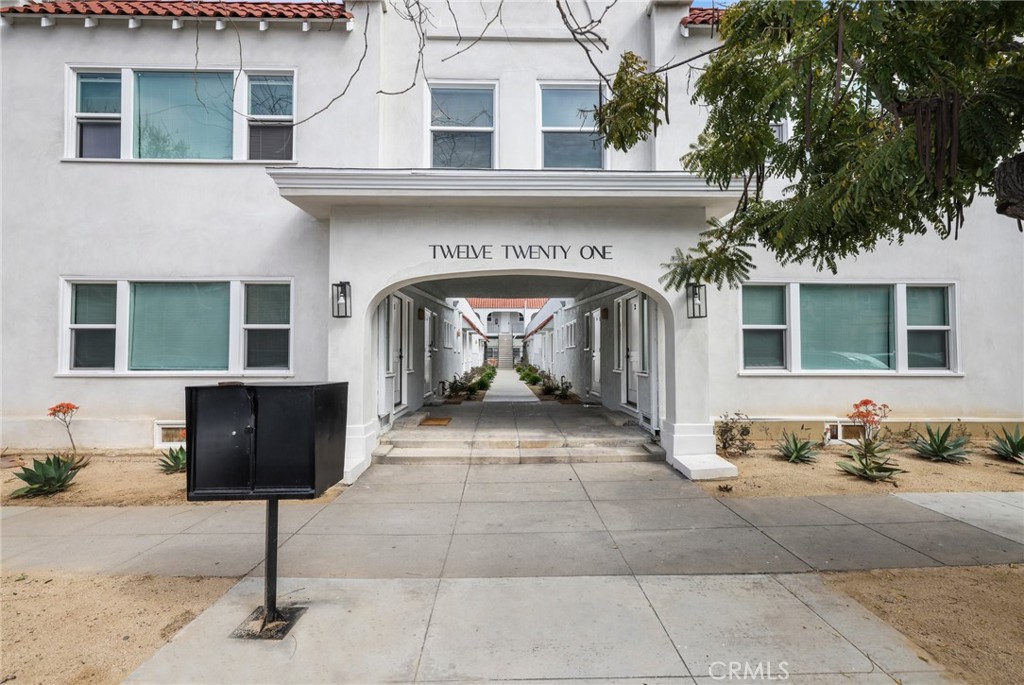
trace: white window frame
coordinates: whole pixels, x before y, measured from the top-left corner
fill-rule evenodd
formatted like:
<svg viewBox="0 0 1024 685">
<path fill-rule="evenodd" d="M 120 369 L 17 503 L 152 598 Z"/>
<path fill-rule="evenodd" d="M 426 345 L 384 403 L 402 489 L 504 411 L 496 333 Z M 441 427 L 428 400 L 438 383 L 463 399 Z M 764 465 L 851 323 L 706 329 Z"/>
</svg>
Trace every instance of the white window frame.
<svg viewBox="0 0 1024 685">
<path fill-rule="evenodd" d="M 241 367 L 248 373 L 258 370 L 263 371 L 274 371 L 291 368 L 292 350 L 292 324 L 294 303 L 291 285 L 289 284 L 289 322 L 285 324 L 250 324 L 245 322 L 246 300 L 247 295 L 246 290 L 248 285 L 286 285 L 285 283 L 254 281 L 241 281 L 241 316 L 242 338 L 241 342 L 242 350 Z M 271 368 L 251 369 L 245 365 L 248 357 L 248 343 L 249 339 L 248 332 L 254 330 L 289 330 L 289 346 L 288 355 L 289 363 L 287 367 L 275 367 Z"/>
<path fill-rule="evenodd" d="M 66 337 L 67 341 L 66 352 L 63 357 L 68 369 L 78 373 L 108 373 L 113 370 L 109 368 L 73 368 L 72 359 L 74 352 L 74 332 L 78 330 L 115 330 L 115 369 L 117 358 L 117 325 L 119 313 L 116 308 L 120 302 L 120 290 L 116 291 L 115 312 L 115 322 L 111 324 L 77 324 L 73 322 L 74 310 L 74 285 L 113 285 L 117 288 L 117 281 L 109 280 L 92 280 L 90 281 L 74 281 L 67 286 L 66 307 L 66 316 L 62 317 L 66 329 Z"/>
<path fill-rule="evenodd" d="M 960 284 L 952 280 L 899 280 L 815 281 L 811 280 L 796 282 L 766 279 L 746 283 L 752 286 L 786 286 L 786 307 L 788 330 L 785 338 L 786 368 L 744 368 L 742 331 L 746 329 L 742 322 L 742 289 L 737 302 L 737 317 L 739 333 L 738 356 L 738 376 L 802 375 L 807 376 L 924 376 L 959 377 L 964 375 L 960 355 L 960 333 L 959 312 Z M 895 368 L 887 370 L 865 369 L 803 369 L 801 356 L 800 285 L 846 285 L 853 286 L 870 285 L 887 286 L 893 289 L 893 312 Z M 941 287 L 947 290 L 947 326 L 907 326 L 907 287 Z M 908 330 L 934 330 L 947 329 L 948 367 L 910 369 L 908 359 Z"/>
<path fill-rule="evenodd" d="M 446 349 L 453 349 L 454 345 L 454 331 L 455 327 L 453 323 L 447 320 L 443 320 L 443 347 Z"/>
<path fill-rule="evenodd" d="M 433 167 L 433 135 L 435 131 L 448 132 L 461 132 L 476 133 L 489 132 L 491 136 L 491 170 L 500 168 L 498 139 L 499 123 L 499 85 L 497 81 L 477 80 L 431 80 L 425 89 L 424 118 L 427 133 L 425 137 L 424 156 L 424 168 L 434 168 L 445 169 L 453 167 Z M 486 127 L 434 126 L 432 122 L 432 92 L 435 87 L 441 89 L 465 89 L 490 90 L 492 94 L 492 126 Z"/>
<path fill-rule="evenodd" d="M 577 347 L 577 325 L 575 320 L 569 322 L 565 325 L 566 335 L 566 348 L 573 348 Z"/>
<path fill-rule="evenodd" d="M 236 110 L 234 140 L 244 137 L 245 148 L 242 152 L 245 160 L 252 161 L 265 161 L 282 162 L 294 161 L 295 155 L 295 116 L 296 100 L 295 73 L 290 71 L 268 71 L 249 69 L 236 72 L 238 83 L 235 100 L 237 105 L 237 90 L 244 85 L 245 108 L 241 110 Z M 252 102 L 250 77 L 292 77 L 292 115 L 255 115 L 251 113 Z M 291 145 L 292 156 L 288 159 L 265 159 L 259 160 L 249 159 L 248 154 L 252 124 L 268 124 L 290 124 L 289 128 L 292 136 Z M 244 111 L 244 132 L 239 136 L 237 111 Z M 235 153 L 237 157 L 238 152 L 236 144 Z"/>
<path fill-rule="evenodd" d="M 538 169 L 549 169 L 545 166 L 544 153 L 544 133 L 555 132 L 581 133 L 586 132 L 581 126 L 569 127 L 544 127 L 543 122 L 543 93 L 544 89 L 565 90 L 598 90 L 599 103 L 605 96 L 603 86 L 597 82 L 589 81 L 538 81 L 536 92 L 536 118 L 537 124 L 536 157 Z M 609 150 L 601 142 L 601 166 L 597 169 L 590 167 L 578 167 L 582 169 L 604 170 L 609 168 Z M 573 169 L 568 167 L 551 167 L 551 169 Z M 596 122 L 591 131 L 598 133 Z"/>
<path fill-rule="evenodd" d="M 80 124 L 84 121 L 118 121 L 121 136 L 120 145 L 121 156 L 123 159 L 125 142 L 124 129 L 124 113 L 126 105 L 123 69 L 101 68 L 91 69 L 83 68 L 74 72 L 68 82 L 68 96 L 69 102 L 71 142 L 72 148 L 69 156 L 79 159 L 99 159 L 105 161 L 118 158 L 95 158 L 79 157 L 80 142 Z M 79 83 L 78 78 L 78 73 L 87 74 L 118 74 L 120 78 L 121 98 L 120 112 L 108 114 L 80 112 L 78 106 Z"/>
<path fill-rule="evenodd" d="M 793 353 L 791 329 L 793 305 L 790 299 L 791 284 L 785 283 L 772 283 L 750 282 L 743 286 L 768 287 L 781 287 L 783 292 L 784 323 L 780 325 L 756 324 L 744 324 L 743 319 L 743 288 L 740 289 L 740 311 L 739 318 L 741 331 L 740 336 L 740 368 L 746 371 L 758 372 L 787 371 L 791 369 Z M 745 331 L 778 330 L 783 331 L 783 365 L 779 367 L 752 367 L 748 368 L 744 366 L 745 360 L 744 349 Z M 799 356 L 799 349 L 794 353 Z M 797 307 L 800 300 L 797 299 Z"/>
<path fill-rule="evenodd" d="M 65 138 L 64 161 L 116 162 L 118 158 L 83 158 L 78 156 L 79 142 L 78 125 L 79 119 L 97 119 L 96 115 L 81 114 L 77 111 L 78 99 L 78 73 L 121 73 L 121 111 L 118 117 L 121 123 L 121 141 L 120 160 L 125 161 L 153 163 L 190 163 L 220 164 L 242 162 L 266 165 L 267 161 L 282 164 L 295 163 L 296 143 L 294 122 L 300 120 L 297 97 L 299 74 L 296 68 L 206 68 L 197 70 L 194 65 L 166 66 L 139 65 L 123 67 L 100 66 L 84 64 L 73 64 L 65 67 Z M 230 73 L 234 85 L 232 135 L 232 159 L 152 158 L 134 156 L 135 86 L 135 74 L 139 72 L 197 72 L 205 73 Z M 249 116 L 249 75 L 256 76 L 290 76 L 292 80 L 293 101 L 291 117 Z M 284 121 L 288 119 L 293 121 L 292 158 L 288 160 L 250 160 L 248 156 L 250 122 L 268 120 Z"/>
<path fill-rule="evenodd" d="M 108 278 L 65 276 L 60 278 L 59 354 L 55 376 L 96 377 L 289 377 L 294 375 L 295 315 L 295 290 L 294 279 L 286 277 L 249 277 L 243 278 L 219 277 L 173 278 Z M 229 283 L 229 321 L 228 368 L 217 370 L 131 370 L 129 357 L 129 342 L 131 287 L 132 283 L 212 283 Z M 75 284 L 116 284 L 115 347 L 114 369 L 76 369 L 71 367 L 72 343 L 72 291 Z M 246 284 L 277 284 L 289 286 L 289 321 L 288 325 L 244 325 L 245 289 Z M 289 364 L 288 368 L 260 369 L 245 368 L 245 349 L 247 328 L 286 328 L 290 331 L 288 352 Z"/>
</svg>

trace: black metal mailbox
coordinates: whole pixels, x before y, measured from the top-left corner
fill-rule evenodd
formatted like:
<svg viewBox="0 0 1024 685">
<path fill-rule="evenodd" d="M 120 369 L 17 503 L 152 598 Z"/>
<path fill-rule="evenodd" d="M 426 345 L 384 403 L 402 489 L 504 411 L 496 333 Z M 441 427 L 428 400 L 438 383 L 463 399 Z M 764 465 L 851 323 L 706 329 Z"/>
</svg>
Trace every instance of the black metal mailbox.
<svg viewBox="0 0 1024 685">
<path fill-rule="evenodd" d="M 344 461 L 348 383 L 324 383 L 303 385 L 231 385 L 186 387 L 187 500 L 192 500 L 310 499 L 317 497 L 344 477 Z"/>
</svg>

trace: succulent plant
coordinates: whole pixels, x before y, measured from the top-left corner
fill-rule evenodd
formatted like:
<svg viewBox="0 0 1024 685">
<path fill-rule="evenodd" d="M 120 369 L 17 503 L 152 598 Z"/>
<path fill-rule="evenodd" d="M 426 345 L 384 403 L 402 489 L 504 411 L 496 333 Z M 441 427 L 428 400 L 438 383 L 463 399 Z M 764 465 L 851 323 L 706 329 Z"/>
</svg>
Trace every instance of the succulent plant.
<svg viewBox="0 0 1024 685">
<path fill-rule="evenodd" d="M 185 471 L 187 467 L 187 453 L 185 447 L 173 447 L 164 453 L 159 463 L 161 470 L 166 474 L 171 474 Z"/>
<path fill-rule="evenodd" d="M 928 437 L 926 438 L 918 433 L 910 446 L 917 454 L 933 461 L 941 461 L 953 463 L 963 463 L 968 461 L 965 447 L 969 441 L 968 436 L 959 436 L 951 438 L 952 423 L 940 432 L 934 432 L 929 425 L 925 425 Z"/>
<path fill-rule="evenodd" d="M 51 454 L 44 462 L 34 458 L 31 467 L 22 467 L 21 473 L 14 473 L 17 477 L 28 484 L 14 491 L 11 497 L 32 497 L 50 495 L 65 490 L 77 474 L 79 470 L 73 466 L 73 462 L 58 454 Z"/>
<path fill-rule="evenodd" d="M 1022 436 L 1020 425 L 1017 425 L 1014 434 L 1011 435 L 1007 429 L 1003 428 L 1003 437 L 995 434 L 993 442 L 989 444 L 989 449 L 1001 458 L 1019 463 L 1024 464 L 1024 436 Z"/>
<path fill-rule="evenodd" d="M 801 440 L 795 433 L 791 434 L 784 430 L 781 438 L 776 447 L 781 456 L 791 463 L 812 463 L 816 461 L 816 455 L 812 448 L 814 444 L 809 440 Z"/>
</svg>

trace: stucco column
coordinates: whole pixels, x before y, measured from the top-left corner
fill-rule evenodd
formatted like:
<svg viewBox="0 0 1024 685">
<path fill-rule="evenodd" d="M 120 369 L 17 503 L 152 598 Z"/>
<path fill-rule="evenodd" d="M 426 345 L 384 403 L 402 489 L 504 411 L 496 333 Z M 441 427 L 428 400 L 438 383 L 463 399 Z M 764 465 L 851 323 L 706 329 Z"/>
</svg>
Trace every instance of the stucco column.
<svg viewBox="0 0 1024 685">
<path fill-rule="evenodd" d="M 667 461 L 689 478 L 694 480 L 733 477 L 737 475 L 736 467 L 716 455 L 716 444 L 710 412 L 710 330 L 707 319 L 687 319 L 683 292 L 669 298 L 673 312 L 671 332 L 674 336 L 674 355 L 666 361 L 667 392 L 672 394 L 674 403 L 668 403 L 662 434 L 662 444 L 667 454 Z"/>
</svg>

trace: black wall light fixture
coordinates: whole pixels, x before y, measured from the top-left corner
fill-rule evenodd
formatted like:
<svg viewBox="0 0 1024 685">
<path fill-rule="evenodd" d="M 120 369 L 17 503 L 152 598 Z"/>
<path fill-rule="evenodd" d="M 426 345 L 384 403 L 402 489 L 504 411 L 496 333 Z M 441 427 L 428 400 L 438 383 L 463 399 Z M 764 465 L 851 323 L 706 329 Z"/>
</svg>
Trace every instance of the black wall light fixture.
<svg viewBox="0 0 1024 685">
<path fill-rule="evenodd" d="M 332 297 L 333 309 L 332 313 L 334 318 L 351 318 L 352 315 L 351 282 L 343 281 L 332 284 Z"/>
<path fill-rule="evenodd" d="M 688 283 L 686 286 L 686 302 L 687 318 L 691 319 L 700 318 L 706 318 L 707 314 L 706 297 L 706 286 L 698 283 Z"/>
</svg>

